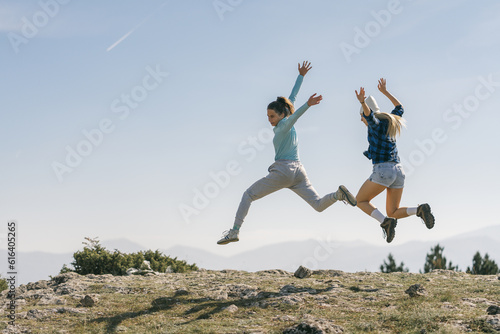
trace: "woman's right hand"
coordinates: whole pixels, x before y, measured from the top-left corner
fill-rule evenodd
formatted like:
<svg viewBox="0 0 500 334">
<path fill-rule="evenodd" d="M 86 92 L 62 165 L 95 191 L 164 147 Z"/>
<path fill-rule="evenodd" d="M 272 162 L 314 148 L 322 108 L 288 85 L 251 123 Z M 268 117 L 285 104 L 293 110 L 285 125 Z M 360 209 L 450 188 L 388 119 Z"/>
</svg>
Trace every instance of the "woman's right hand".
<svg viewBox="0 0 500 334">
<path fill-rule="evenodd" d="M 365 91 L 363 87 L 360 87 L 360 91 L 359 94 L 357 90 L 355 90 L 355 91 L 357 98 L 360 103 L 363 103 L 365 100 Z"/>
<path fill-rule="evenodd" d="M 311 106 L 319 104 L 322 99 L 322 95 L 316 96 L 316 93 L 309 98 L 308 103 L 307 101 L 308 106 Z"/>
</svg>

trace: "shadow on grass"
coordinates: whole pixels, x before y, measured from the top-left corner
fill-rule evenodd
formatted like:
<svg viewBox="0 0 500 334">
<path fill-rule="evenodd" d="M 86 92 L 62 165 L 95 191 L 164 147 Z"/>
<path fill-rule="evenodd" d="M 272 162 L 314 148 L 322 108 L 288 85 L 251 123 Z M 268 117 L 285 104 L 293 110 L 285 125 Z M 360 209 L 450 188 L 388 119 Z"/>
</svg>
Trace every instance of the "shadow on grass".
<svg viewBox="0 0 500 334">
<path fill-rule="evenodd" d="M 196 304 L 188 310 L 184 312 L 185 317 L 196 313 L 203 312 L 195 318 L 179 324 L 186 325 L 199 320 L 208 319 L 214 315 L 223 311 L 227 307 L 234 304 L 239 308 L 252 308 L 256 303 L 264 301 L 270 298 L 292 295 L 296 293 L 307 292 L 311 294 L 317 294 L 329 291 L 333 289 L 332 287 L 321 289 L 316 289 L 312 293 L 310 288 L 297 288 L 292 291 L 282 292 L 271 292 L 263 291 L 259 292 L 257 296 L 249 298 L 239 298 L 220 300 L 213 300 L 209 298 L 189 298 L 189 294 L 182 293 L 180 294 L 176 293 L 173 297 L 161 297 L 153 300 L 150 308 L 140 311 L 123 313 L 110 317 L 101 317 L 90 321 L 90 323 L 106 323 L 106 333 L 115 333 L 118 327 L 123 321 L 136 318 L 148 314 L 152 314 L 158 312 L 172 310 L 175 306 Z"/>
</svg>

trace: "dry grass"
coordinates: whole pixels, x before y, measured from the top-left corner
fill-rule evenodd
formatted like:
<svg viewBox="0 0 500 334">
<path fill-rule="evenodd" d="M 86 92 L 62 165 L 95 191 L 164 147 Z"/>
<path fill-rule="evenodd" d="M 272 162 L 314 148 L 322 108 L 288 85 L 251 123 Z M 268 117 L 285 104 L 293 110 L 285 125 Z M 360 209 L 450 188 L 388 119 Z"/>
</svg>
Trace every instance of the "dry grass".
<svg viewBox="0 0 500 334">
<path fill-rule="evenodd" d="M 391 274 L 320 272 L 307 279 L 296 279 L 291 273 L 268 272 L 249 273 L 238 271 L 202 271 L 184 274 L 164 274 L 146 277 L 141 276 L 105 283 L 90 283 L 82 294 L 99 294 L 99 302 L 91 308 L 78 307 L 78 300 L 69 295 L 65 296 L 66 308 L 76 308 L 86 313 L 56 313 L 37 319 L 22 319 L 23 315 L 30 310 L 55 309 L 55 305 L 39 306 L 37 299 L 27 299 L 27 303 L 19 308 L 19 317 L 16 321 L 19 328 L 31 329 L 32 333 L 184 333 L 282 333 L 284 329 L 298 324 L 305 315 L 333 321 L 348 333 L 460 333 L 466 331 L 476 333 L 495 332 L 492 326 L 485 321 L 487 307 L 491 304 L 500 305 L 500 280 L 495 276 L 473 276 L 463 273 L 439 271 L 428 274 L 396 273 Z M 409 286 L 418 283 L 425 287 L 427 295 L 411 298 L 404 292 Z M 285 285 L 293 286 L 287 295 L 279 294 Z M 118 293 L 109 286 L 128 288 L 125 293 Z M 224 309 L 232 304 L 239 308 L 233 313 Z M 0 328 L 7 328 L 4 321 Z M 245 286 L 250 286 L 245 293 Z"/>
</svg>

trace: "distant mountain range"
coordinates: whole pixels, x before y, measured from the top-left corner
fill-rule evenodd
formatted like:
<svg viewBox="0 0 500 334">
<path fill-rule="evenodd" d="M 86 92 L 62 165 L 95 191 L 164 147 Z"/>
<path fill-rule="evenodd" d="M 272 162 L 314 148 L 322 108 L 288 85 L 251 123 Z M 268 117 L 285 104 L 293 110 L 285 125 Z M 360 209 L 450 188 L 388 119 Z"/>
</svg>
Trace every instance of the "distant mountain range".
<svg viewBox="0 0 500 334">
<path fill-rule="evenodd" d="M 288 242 L 266 246 L 228 257 L 218 255 L 196 248 L 185 246 L 176 246 L 165 250 L 159 249 L 165 254 L 191 263 L 195 263 L 201 268 L 218 270 L 225 269 L 231 269 L 253 271 L 268 269 L 283 269 L 289 271 L 295 271 L 300 264 L 312 269 L 335 269 L 347 272 L 368 271 L 380 271 L 380 266 L 391 252 L 399 266 L 401 262 L 413 272 L 418 272 L 423 269 L 426 255 L 438 241 L 420 242 L 415 241 L 396 246 L 389 245 L 383 246 L 376 246 L 360 241 L 346 242 L 334 241 L 329 243 L 317 240 L 306 241 Z M 472 257 L 478 250 L 483 257 L 487 252 L 490 258 L 500 265 L 500 225 L 496 225 L 459 235 L 439 241 L 440 245 L 444 247 L 443 255 L 463 272 L 472 264 Z M 18 255 L 18 283 L 23 284 L 49 278 L 58 274 L 63 265 L 72 263 L 72 253 L 57 254 L 42 252 L 25 252 Z M 100 242 L 104 246 L 110 250 L 118 249 L 123 252 L 128 253 L 148 249 L 126 239 L 117 239 Z M 0 251 L 0 258 L 6 258 L 5 249 Z"/>
<path fill-rule="evenodd" d="M 300 264 L 312 269 L 335 269 L 347 272 L 368 271 L 380 271 L 380 266 L 387 258 L 389 253 L 392 253 L 398 265 L 402 262 L 412 272 L 418 272 L 423 269 L 427 254 L 438 242 L 444 249 L 443 254 L 447 261 L 459 266 L 460 270 L 464 271 L 472 265 L 472 258 L 478 250 L 483 257 L 486 253 L 500 266 L 500 225 L 498 225 L 438 241 L 420 242 L 414 241 L 396 246 L 389 245 L 381 246 L 375 246 L 362 241 L 346 242 L 333 241 L 329 243 L 313 240 L 283 243 L 267 246 L 228 257 L 211 254 L 199 249 L 189 247 L 177 246 L 170 249 L 165 253 L 183 259 L 190 263 L 195 263 L 200 267 L 210 269 L 231 269 L 253 271 L 268 269 L 283 269 L 289 271 L 295 271 Z"/>
</svg>

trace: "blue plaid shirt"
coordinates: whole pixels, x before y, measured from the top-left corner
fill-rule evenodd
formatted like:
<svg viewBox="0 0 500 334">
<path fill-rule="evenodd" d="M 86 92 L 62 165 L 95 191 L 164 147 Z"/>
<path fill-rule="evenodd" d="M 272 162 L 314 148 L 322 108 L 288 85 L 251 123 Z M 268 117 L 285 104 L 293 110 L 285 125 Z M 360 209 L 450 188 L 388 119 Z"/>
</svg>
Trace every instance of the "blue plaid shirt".
<svg viewBox="0 0 500 334">
<path fill-rule="evenodd" d="M 396 144 L 396 140 L 387 136 L 388 120 L 381 120 L 377 119 L 372 110 L 369 116 L 363 115 L 368 124 L 368 138 L 369 146 L 368 150 L 363 153 L 367 158 L 372 160 L 373 164 L 388 162 L 394 162 L 399 163 L 400 161 Z M 395 109 L 390 113 L 401 117 L 404 112 L 404 108 L 400 105 L 395 107 Z"/>
</svg>

